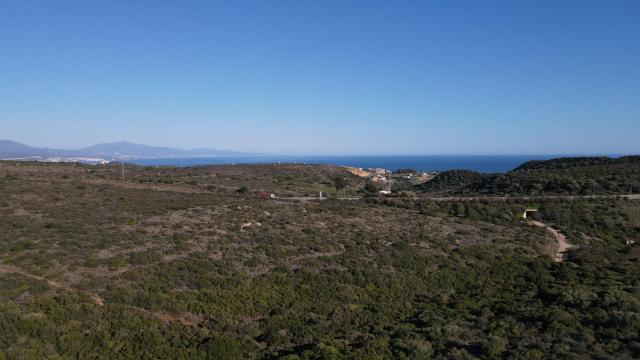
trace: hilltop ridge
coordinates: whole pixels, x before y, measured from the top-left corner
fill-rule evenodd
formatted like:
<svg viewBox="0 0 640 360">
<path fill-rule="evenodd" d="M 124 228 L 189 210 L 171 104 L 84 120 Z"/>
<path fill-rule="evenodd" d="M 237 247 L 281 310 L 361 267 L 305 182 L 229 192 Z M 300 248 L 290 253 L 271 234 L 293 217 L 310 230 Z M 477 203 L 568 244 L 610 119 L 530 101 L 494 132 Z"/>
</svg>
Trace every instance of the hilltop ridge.
<svg viewBox="0 0 640 360">
<path fill-rule="evenodd" d="M 636 155 L 626 156 L 614 158 L 604 156 L 594 157 L 565 157 L 546 160 L 535 160 L 527 161 L 512 171 L 542 169 L 563 169 L 576 167 L 591 166 L 615 164 L 629 164 L 640 163 L 640 156 Z"/>
<path fill-rule="evenodd" d="M 443 172 L 427 183 L 416 186 L 415 190 L 419 192 L 469 196 L 488 195 L 583 195 L 605 194 L 610 195 L 636 193 L 640 191 L 640 156 L 625 156 L 620 158 L 600 157 L 578 157 L 528 161 L 512 170 L 506 173 L 484 174 L 467 170 L 452 170 Z"/>
<path fill-rule="evenodd" d="M 103 143 L 94 145 L 84 148 L 72 150 L 66 149 L 36 148 L 10 140 L 0 140 L 0 159 L 20 158 L 77 157 L 95 157 L 110 160 L 144 158 L 198 157 L 205 156 L 236 155 L 247 155 L 245 153 L 222 149 L 215 149 L 201 148 L 186 150 L 175 148 L 143 145 L 125 141 L 109 143 Z"/>
</svg>

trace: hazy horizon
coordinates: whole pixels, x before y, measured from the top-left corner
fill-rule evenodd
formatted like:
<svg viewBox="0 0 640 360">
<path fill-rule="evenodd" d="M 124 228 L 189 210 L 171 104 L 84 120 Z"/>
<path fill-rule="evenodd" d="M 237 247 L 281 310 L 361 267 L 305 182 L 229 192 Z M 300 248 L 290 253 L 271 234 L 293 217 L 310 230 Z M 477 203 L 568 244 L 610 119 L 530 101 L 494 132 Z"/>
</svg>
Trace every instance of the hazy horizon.
<svg viewBox="0 0 640 360">
<path fill-rule="evenodd" d="M 206 148 L 214 150 L 225 150 L 237 152 L 239 156 L 247 155 L 252 156 L 262 156 L 275 157 L 279 156 L 286 157 L 400 157 L 404 156 L 409 157 L 421 157 L 419 156 L 432 157 L 442 156 L 445 157 L 454 157 L 458 156 L 467 157 L 481 157 L 502 156 L 507 157 L 511 156 L 516 157 L 532 157 L 539 156 L 547 158 L 547 157 L 600 156 L 605 156 L 616 157 L 632 155 L 639 155 L 639 153 L 505 153 L 501 154 L 497 153 L 470 153 L 466 154 L 462 153 L 355 153 L 351 154 L 337 153 L 258 153 L 246 152 L 241 149 L 222 149 L 209 146 L 201 147 L 189 147 L 185 148 L 170 146 L 159 144 L 143 144 L 130 141 L 121 140 L 91 144 L 86 146 L 78 147 L 60 146 L 62 147 L 44 146 L 33 146 L 30 144 L 10 139 L 0 139 L 0 141 L 7 140 L 38 148 L 46 148 L 56 150 L 78 150 L 95 145 L 107 144 L 126 143 L 155 147 L 172 148 L 183 150 L 190 150 L 202 148 Z M 234 156 L 232 155 L 216 155 L 219 156 Z"/>
<path fill-rule="evenodd" d="M 0 76 L 0 137 L 36 147 L 73 148 L 124 140 L 147 145 L 183 148 L 209 148 L 282 155 L 514 155 L 546 154 L 587 155 L 640 153 L 640 67 L 640 24 L 637 20 L 640 3 L 632 1 L 608 2 L 594 1 L 541 3 L 532 1 L 458 2 L 309 2 L 159 3 L 154 1 L 89 3 L 81 1 L 29 2 L 8 1 L 0 5 Z"/>
</svg>

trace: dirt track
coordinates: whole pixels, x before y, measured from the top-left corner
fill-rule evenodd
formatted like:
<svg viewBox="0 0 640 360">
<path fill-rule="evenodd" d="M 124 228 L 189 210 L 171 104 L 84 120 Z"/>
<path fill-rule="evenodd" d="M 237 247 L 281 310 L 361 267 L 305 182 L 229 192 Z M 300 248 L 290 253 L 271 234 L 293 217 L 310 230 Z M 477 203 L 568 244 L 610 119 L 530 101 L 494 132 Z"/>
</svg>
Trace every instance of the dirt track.
<svg viewBox="0 0 640 360">
<path fill-rule="evenodd" d="M 419 201 L 434 201 L 438 202 L 445 201 L 491 201 L 498 202 L 510 200 L 568 200 L 593 199 L 606 199 L 625 198 L 631 200 L 640 200 L 640 194 L 624 194 L 620 195 L 560 195 L 538 196 L 499 196 L 455 197 L 427 197 L 399 198 L 389 197 L 389 199 L 403 199 Z M 279 197 L 275 200 L 306 201 L 320 200 L 317 196 L 295 196 L 293 197 Z M 366 197 L 358 196 L 347 197 L 323 198 L 322 200 L 333 199 L 347 201 L 356 201 L 364 199 Z"/>
<path fill-rule="evenodd" d="M 558 245 L 553 257 L 556 262 L 563 262 L 566 258 L 567 251 L 574 246 L 567 241 L 565 236 L 555 229 L 541 222 L 535 220 L 531 220 L 527 219 L 527 222 L 538 227 L 543 227 L 547 231 L 552 234 L 557 241 Z"/>
<path fill-rule="evenodd" d="M 100 296 L 78 289 L 74 289 L 70 287 L 52 280 L 47 279 L 43 277 L 27 273 L 13 266 L 7 265 L 0 263 L 0 273 L 13 273 L 17 274 L 33 279 L 46 282 L 50 287 L 58 289 L 58 288 L 66 290 L 72 292 L 79 292 L 87 296 L 93 300 L 97 305 L 102 306 L 104 305 L 104 300 Z"/>
<path fill-rule="evenodd" d="M 164 191 L 181 193 L 190 194 L 200 194 L 207 192 L 196 187 L 193 187 L 182 185 L 154 184 L 145 184 L 141 183 L 125 182 L 109 180 L 84 179 L 83 182 L 87 184 L 96 185 L 105 185 L 119 187 L 129 189 L 141 190 Z"/>
<path fill-rule="evenodd" d="M 427 197 L 415 198 L 415 200 L 447 201 L 496 201 L 519 200 L 569 200 L 592 199 L 606 199 L 625 198 L 631 200 L 640 200 L 640 194 L 621 194 L 619 195 L 556 195 L 534 196 L 493 196 L 461 197 Z"/>
</svg>

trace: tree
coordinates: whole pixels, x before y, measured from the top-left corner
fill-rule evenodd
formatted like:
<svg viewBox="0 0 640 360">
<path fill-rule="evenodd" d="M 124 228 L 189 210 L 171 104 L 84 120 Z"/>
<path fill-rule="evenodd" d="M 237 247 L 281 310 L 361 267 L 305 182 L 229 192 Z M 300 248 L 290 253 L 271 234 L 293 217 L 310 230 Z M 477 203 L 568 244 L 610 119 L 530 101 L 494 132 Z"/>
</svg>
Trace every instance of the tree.
<svg viewBox="0 0 640 360">
<path fill-rule="evenodd" d="M 378 192 L 378 186 L 375 182 L 371 181 L 368 181 L 365 185 L 364 190 L 367 192 L 374 193 Z"/>
<path fill-rule="evenodd" d="M 343 189 L 347 186 L 347 182 L 345 178 L 338 176 L 337 175 L 334 179 L 334 185 L 337 191 L 341 191 Z"/>
</svg>

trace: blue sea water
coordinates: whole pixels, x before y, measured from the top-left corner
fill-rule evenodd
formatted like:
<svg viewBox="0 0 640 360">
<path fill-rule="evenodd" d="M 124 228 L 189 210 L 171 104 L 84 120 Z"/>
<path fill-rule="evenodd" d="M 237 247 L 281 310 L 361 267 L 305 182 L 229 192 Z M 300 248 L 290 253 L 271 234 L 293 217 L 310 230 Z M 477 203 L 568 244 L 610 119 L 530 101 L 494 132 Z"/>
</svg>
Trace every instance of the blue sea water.
<svg viewBox="0 0 640 360">
<path fill-rule="evenodd" d="M 455 169 L 467 169 L 487 173 L 506 172 L 515 168 L 525 162 L 531 160 L 544 160 L 559 156 L 545 155 L 488 155 L 466 156 L 441 155 L 381 156 L 302 156 L 236 155 L 232 156 L 185 158 L 142 159 L 129 161 L 133 163 L 148 166 L 175 166 L 184 167 L 210 165 L 264 163 L 291 163 L 324 164 L 350 166 L 362 168 L 382 168 L 390 170 L 396 170 L 400 168 L 411 168 L 420 171 L 441 171 Z"/>
</svg>

